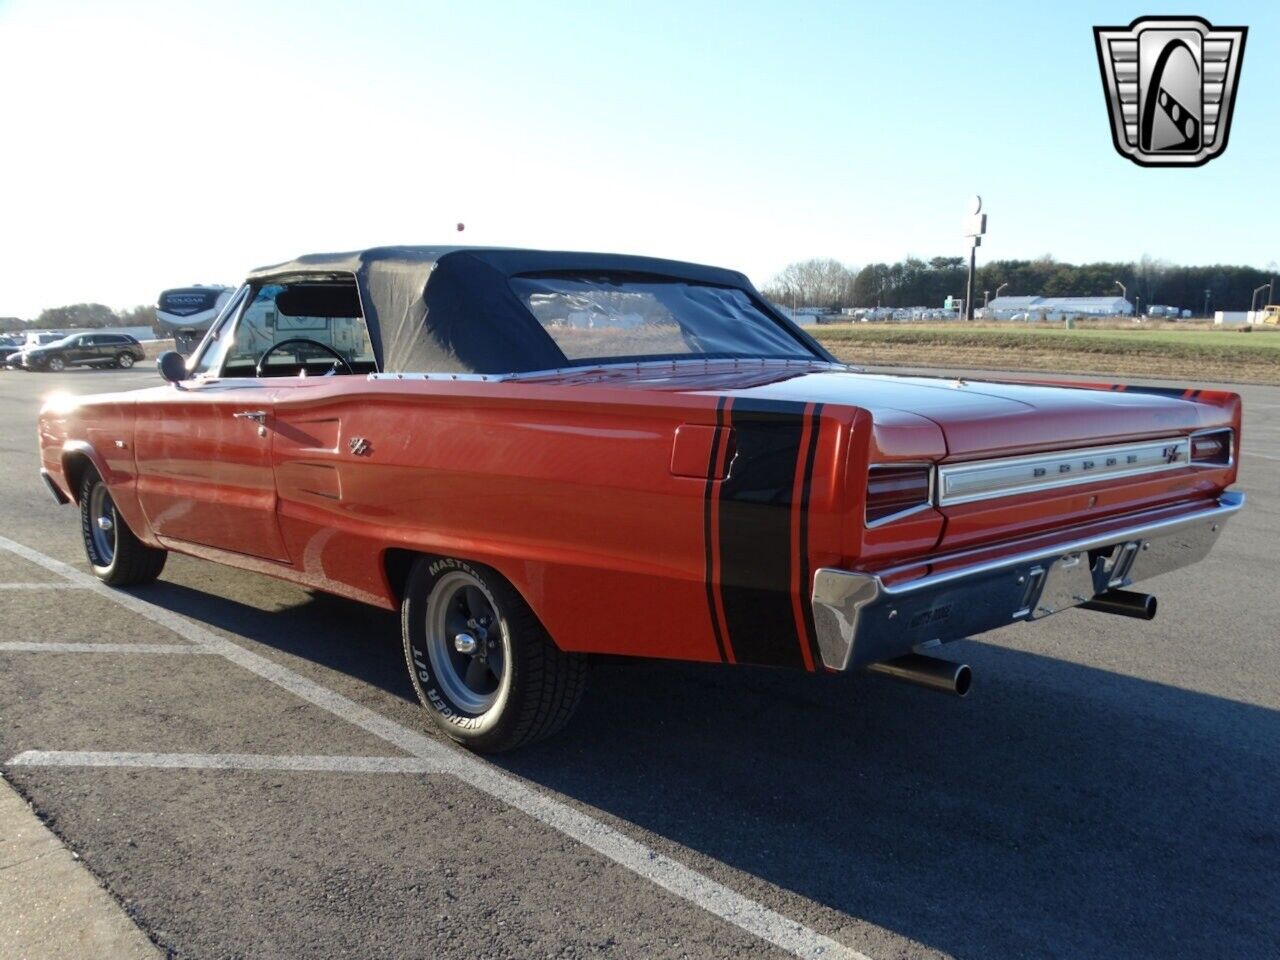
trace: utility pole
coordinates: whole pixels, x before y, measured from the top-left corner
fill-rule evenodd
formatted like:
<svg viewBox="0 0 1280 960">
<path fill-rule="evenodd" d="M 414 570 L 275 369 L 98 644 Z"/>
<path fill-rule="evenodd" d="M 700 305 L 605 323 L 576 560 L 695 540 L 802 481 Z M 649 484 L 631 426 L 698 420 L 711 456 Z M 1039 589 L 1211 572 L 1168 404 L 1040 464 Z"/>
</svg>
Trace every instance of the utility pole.
<svg viewBox="0 0 1280 960">
<path fill-rule="evenodd" d="M 970 215 L 965 222 L 965 235 L 969 242 L 969 257 L 964 304 L 964 317 L 971 322 L 974 318 L 974 310 L 973 306 L 976 265 L 976 249 L 986 231 L 986 215 L 982 213 L 982 198 L 975 194 L 970 201 Z"/>
</svg>

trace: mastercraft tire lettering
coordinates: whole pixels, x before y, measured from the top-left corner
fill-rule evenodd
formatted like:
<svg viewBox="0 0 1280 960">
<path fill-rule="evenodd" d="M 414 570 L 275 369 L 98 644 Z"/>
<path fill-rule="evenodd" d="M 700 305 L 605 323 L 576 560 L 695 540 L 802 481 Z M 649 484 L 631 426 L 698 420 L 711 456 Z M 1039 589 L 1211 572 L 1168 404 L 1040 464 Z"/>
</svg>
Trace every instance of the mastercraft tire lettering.
<svg viewBox="0 0 1280 960">
<path fill-rule="evenodd" d="M 475 750 L 499 753 L 554 733 L 569 719 L 579 702 L 585 682 L 586 658 L 580 654 L 567 654 L 558 650 L 520 594 L 493 569 L 455 558 L 422 558 L 416 561 L 408 577 L 401 608 L 406 663 L 415 692 L 440 729 L 451 738 Z"/>
</svg>

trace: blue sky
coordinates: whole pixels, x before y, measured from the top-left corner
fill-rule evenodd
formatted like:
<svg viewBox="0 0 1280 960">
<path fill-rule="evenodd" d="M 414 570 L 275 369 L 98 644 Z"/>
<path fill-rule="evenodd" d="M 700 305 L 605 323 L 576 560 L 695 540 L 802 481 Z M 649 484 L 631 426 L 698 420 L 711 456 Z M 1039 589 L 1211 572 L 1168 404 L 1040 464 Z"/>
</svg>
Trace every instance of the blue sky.
<svg viewBox="0 0 1280 960">
<path fill-rule="evenodd" d="M 1184 263 L 1239 262 L 1265 267 L 1280 260 L 1280 3 L 1205 3 L 1192 10 L 1099 4 L 569 2 L 517 3 L 181 3 L 0 0 L 0 124 L 6 144 L 0 159 L 0 315 L 31 316 L 43 307 L 88 299 L 119 306 L 151 301 L 162 286 L 235 281 L 250 267 L 317 250 L 459 239 L 454 223 L 466 221 L 465 242 L 628 251 L 700 260 L 744 269 L 760 285 L 790 260 L 828 255 L 852 264 L 963 252 L 959 226 L 969 194 L 981 192 L 991 221 L 982 259 L 1053 256 L 1063 260 L 1133 260 L 1145 254 Z M 1203 168 L 1144 170 L 1117 156 L 1111 145 L 1091 29 L 1148 14 L 1183 12 L 1251 28 L 1228 151 Z"/>
</svg>

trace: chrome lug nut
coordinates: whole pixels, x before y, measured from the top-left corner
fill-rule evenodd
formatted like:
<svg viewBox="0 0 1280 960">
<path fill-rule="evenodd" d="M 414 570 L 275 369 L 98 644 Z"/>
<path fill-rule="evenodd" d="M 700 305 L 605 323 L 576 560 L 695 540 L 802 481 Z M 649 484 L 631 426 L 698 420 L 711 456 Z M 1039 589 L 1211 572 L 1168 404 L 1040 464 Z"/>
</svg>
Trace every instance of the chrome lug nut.
<svg viewBox="0 0 1280 960">
<path fill-rule="evenodd" d="M 454 639 L 454 646 L 457 652 L 466 655 L 475 655 L 478 645 L 476 639 L 468 633 L 458 633 Z"/>
</svg>

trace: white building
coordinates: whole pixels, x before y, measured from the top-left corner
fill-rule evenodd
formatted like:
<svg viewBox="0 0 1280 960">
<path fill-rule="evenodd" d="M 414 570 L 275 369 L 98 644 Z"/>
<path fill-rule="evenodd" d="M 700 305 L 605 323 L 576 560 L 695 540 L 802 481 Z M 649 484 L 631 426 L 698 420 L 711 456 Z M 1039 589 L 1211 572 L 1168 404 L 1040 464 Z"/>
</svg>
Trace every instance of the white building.
<svg viewBox="0 0 1280 960">
<path fill-rule="evenodd" d="M 987 306 L 985 315 L 998 319 L 1060 320 L 1070 316 L 1133 316 L 1135 307 L 1126 298 L 1118 296 L 1077 297 L 1004 296 L 992 299 Z"/>
</svg>

